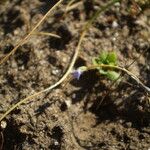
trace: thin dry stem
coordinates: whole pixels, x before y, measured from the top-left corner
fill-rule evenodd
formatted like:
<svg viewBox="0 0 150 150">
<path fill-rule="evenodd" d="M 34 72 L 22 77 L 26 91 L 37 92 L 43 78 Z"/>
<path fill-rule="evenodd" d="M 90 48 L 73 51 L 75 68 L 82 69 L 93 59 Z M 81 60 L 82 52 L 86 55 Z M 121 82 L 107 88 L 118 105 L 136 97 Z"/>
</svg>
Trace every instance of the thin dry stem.
<svg viewBox="0 0 150 150">
<path fill-rule="evenodd" d="M 36 35 L 40 35 L 49 36 L 53 37 L 61 39 L 59 38 L 62 38 L 58 35 L 53 33 L 43 32 L 35 32 L 31 34 Z"/>
<path fill-rule="evenodd" d="M 11 108 L 6 111 L 2 116 L 0 119 L 1 122 L 10 112 L 11 112 L 17 107 L 24 103 L 25 103 L 30 99 L 32 99 L 46 92 L 50 91 L 62 83 L 68 76 L 72 70 L 73 67 L 78 56 L 81 45 L 84 38 L 86 34 L 86 33 L 92 24 L 96 19 L 99 15 L 101 13 L 117 2 L 119 1 L 117 0 L 112 0 L 114 1 L 110 1 L 106 6 L 104 6 L 96 12 L 94 16 L 86 23 L 83 29 L 83 32 L 82 32 L 77 46 L 74 53 L 73 57 L 70 62 L 70 64 L 65 74 L 55 83 L 49 87 L 32 95 L 27 97 L 27 98 L 21 100 L 17 103 L 12 106 L 11 107 Z"/>
<path fill-rule="evenodd" d="M 150 88 L 143 84 L 138 77 L 131 72 L 124 68 L 119 66 L 115 66 L 103 64 L 98 64 L 100 65 L 95 65 L 87 67 L 88 70 L 94 69 L 102 67 L 103 68 L 111 68 L 123 71 L 124 72 L 127 74 L 133 79 L 143 88 L 150 94 Z"/>
<path fill-rule="evenodd" d="M 18 44 L 7 54 L 4 58 L 0 60 L 0 65 L 6 61 L 7 61 L 10 56 L 14 54 L 19 47 L 23 45 L 26 41 L 34 32 L 43 22 L 50 13 L 64 0 L 60 0 L 48 11 L 42 18 L 35 26 L 24 38 L 20 40 Z"/>
<path fill-rule="evenodd" d="M 78 2 L 74 4 L 70 5 L 66 8 L 66 12 L 70 11 L 80 6 L 83 2 L 81 1 L 82 2 Z"/>
</svg>

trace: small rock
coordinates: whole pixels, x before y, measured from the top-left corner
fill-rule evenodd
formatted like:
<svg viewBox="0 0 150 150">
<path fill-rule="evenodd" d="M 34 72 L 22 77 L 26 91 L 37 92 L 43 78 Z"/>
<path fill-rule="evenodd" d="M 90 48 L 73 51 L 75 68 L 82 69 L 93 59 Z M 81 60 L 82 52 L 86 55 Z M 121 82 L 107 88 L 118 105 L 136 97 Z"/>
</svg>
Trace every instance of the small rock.
<svg viewBox="0 0 150 150">
<path fill-rule="evenodd" d="M 52 71 L 53 76 L 54 75 L 58 75 L 60 71 L 57 69 L 53 70 Z"/>
<path fill-rule="evenodd" d="M 65 102 L 68 108 L 71 106 L 71 101 L 70 100 L 66 100 Z"/>
<path fill-rule="evenodd" d="M 1 121 L 0 127 L 2 128 L 0 129 L 5 129 L 7 125 L 6 121 Z"/>
<path fill-rule="evenodd" d="M 117 28 L 119 26 L 117 22 L 115 21 L 113 21 L 112 26 L 113 28 Z"/>
<path fill-rule="evenodd" d="M 125 125 L 126 127 L 131 128 L 132 127 L 132 123 L 130 122 L 126 122 Z"/>
</svg>

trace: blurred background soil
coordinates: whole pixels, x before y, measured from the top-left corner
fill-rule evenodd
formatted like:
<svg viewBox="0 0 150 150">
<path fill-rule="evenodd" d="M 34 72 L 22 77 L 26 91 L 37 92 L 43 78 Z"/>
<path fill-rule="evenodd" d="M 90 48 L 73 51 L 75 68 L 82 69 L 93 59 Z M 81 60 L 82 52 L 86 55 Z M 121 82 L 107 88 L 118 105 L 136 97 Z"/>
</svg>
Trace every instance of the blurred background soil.
<svg viewBox="0 0 150 150">
<path fill-rule="evenodd" d="M 3 150 L 83 150 L 148 150 L 150 147 L 150 110 L 149 101 L 146 93 L 132 80 L 125 74 L 120 83 L 117 83 L 110 88 L 111 82 L 102 76 L 100 76 L 94 71 L 89 71 L 81 76 L 80 80 L 73 79 L 66 84 L 60 86 L 49 93 L 44 94 L 32 100 L 16 109 L 5 119 L 7 126 L 1 133 L 4 137 L 4 141 Z M 78 6 L 66 13 L 65 11 L 68 1 L 60 5 L 46 20 L 37 30 L 61 35 L 61 39 L 47 36 L 37 35 L 32 35 L 30 39 L 22 46 L 17 51 L 9 60 L 0 66 L 0 116 L 13 104 L 24 98 L 53 84 L 61 77 L 68 67 L 78 41 L 82 27 L 85 23 L 99 7 L 107 3 L 109 1 L 91 0 L 82 0 Z M 91 64 L 93 58 L 103 51 L 114 51 L 117 53 L 120 65 L 125 67 L 131 64 L 134 59 L 136 61 L 130 66 L 129 70 L 139 77 L 144 84 L 150 87 L 150 50 L 149 46 L 150 40 L 150 10 L 148 5 L 138 3 L 138 5 L 132 1 L 125 0 L 120 3 L 112 7 L 104 13 L 101 14 L 90 29 L 83 42 L 80 54 L 74 67 Z M 42 17 L 56 2 L 55 0 L 36 0 L 32 1 L 26 0 L 9 0 L 4 3 L 0 4 L 0 58 L 7 54 L 17 43 L 22 38 L 27 34 Z M 0 144 L 3 144 L 1 139 Z"/>
</svg>

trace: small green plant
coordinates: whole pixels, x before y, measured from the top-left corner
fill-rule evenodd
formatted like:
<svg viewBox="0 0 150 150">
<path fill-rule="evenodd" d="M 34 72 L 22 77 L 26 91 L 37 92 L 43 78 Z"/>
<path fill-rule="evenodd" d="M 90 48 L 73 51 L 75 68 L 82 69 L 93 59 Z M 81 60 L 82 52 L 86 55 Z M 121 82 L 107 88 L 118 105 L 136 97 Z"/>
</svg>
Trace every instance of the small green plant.
<svg viewBox="0 0 150 150">
<path fill-rule="evenodd" d="M 137 82 L 137 84 L 141 86 L 146 92 L 150 94 L 150 88 L 145 85 L 140 81 L 138 77 L 131 72 L 129 71 L 125 68 L 118 65 L 117 64 L 117 57 L 115 52 L 103 52 L 98 56 L 100 57 L 93 58 L 93 65 L 89 66 L 82 66 L 78 68 L 72 72 L 73 77 L 79 80 L 81 75 L 86 71 L 96 69 L 100 72 L 99 73 L 105 76 L 114 81 L 115 79 L 115 81 L 119 79 L 120 74 L 117 72 L 115 71 L 121 71 L 129 75 L 133 80 Z"/>
<path fill-rule="evenodd" d="M 103 65 L 117 66 L 117 56 L 115 52 L 102 52 L 100 55 L 92 60 L 94 66 L 95 65 L 100 65 L 105 64 Z M 99 68 L 97 68 L 100 74 L 105 76 L 111 80 L 117 80 L 120 74 L 119 73 L 115 71 L 113 67 L 111 68 L 97 67 Z"/>
</svg>

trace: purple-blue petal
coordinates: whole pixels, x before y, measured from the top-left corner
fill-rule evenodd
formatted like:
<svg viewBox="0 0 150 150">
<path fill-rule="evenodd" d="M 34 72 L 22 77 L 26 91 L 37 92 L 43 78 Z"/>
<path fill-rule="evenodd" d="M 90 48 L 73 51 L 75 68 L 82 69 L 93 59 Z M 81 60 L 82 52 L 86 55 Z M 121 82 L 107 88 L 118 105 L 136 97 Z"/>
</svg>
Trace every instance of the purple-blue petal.
<svg viewBox="0 0 150 150">
<path fill-rule="evenodd" d="M 78 79 L 79 80 L 82 73 L 81 70 L 75 70 L 72 74 L 74 78 Z"/>
</svg>

